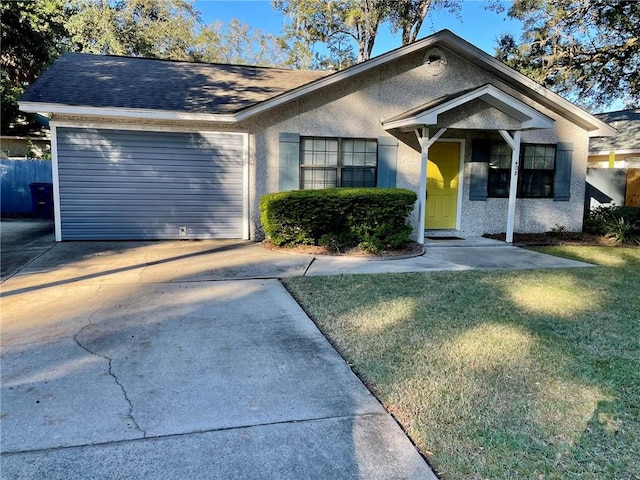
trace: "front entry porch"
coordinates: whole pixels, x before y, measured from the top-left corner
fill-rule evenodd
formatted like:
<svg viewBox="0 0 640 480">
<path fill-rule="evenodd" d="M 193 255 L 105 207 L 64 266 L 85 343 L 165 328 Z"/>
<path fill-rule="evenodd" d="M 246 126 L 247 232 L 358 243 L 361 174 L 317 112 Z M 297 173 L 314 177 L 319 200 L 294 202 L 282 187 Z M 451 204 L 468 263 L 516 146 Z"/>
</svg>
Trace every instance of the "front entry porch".
<svg viewBox="0 0 640 480">
<path fill-rule="evenodd" d="M 455 131 L 478 131 L 480 135 L 498 134 L 511 149 L 508 203 L 504 214 L 506 226 L 506 243 L 512 243 L 516 216 L 516 198 L 519 170 L 522 131 L 540 129 L 552 129 L 554 120 L 514 97 L 492 84 L 488 84 L 474 89 L 461 91 L 415 108 L 382 122 L 384 129 L 420 153 L 420 173 L 418 191 L 419 212 L 418 225 L 428 229 L 467 230 L 461 222 L 462 190 L 461 174 L 464 170 L 464 144 L 462 144 L 457 178 L 455 162 L 443 160 L 453 152 L 445 152 L 453 147 L 443 145 L 456 139 L 443 137 L 455 135 Z M 476 177 L 487 176 L 489 164 L 471 159 L 471 171 Z M 476 197 L 472 180 L 468 193 L 470 201 L 486 200 L 486 183 L 483 187 L 485 194 Z M 417 242 L 423 244 L 425 240 L 424 230 L 420 227 Z"/>
</svg>

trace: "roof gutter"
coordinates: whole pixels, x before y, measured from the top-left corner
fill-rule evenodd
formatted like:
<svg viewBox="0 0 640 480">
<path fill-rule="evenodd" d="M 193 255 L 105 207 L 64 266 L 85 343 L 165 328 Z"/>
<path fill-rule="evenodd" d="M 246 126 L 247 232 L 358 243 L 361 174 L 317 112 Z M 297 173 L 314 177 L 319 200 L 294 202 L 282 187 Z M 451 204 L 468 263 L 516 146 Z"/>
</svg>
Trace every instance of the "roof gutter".
<svg viewBox="0 0 640 480">
<path fill-rule="evenodd" d="M 155 120 L 178 120 L 199 121 L 223 123 L 235 123 L 238 121 L 233 114 L 211 114 L 156 110 L 124 108 L 112 108 L 81 106 L 75 106 L 62 104 L 29 102 L 18 102 L 20 110 L 29 113 L 39 113 L 43 112 L 55 114 L 98 116 L 102 117 L 119 118 L 129 118 Z"/>
</svg>

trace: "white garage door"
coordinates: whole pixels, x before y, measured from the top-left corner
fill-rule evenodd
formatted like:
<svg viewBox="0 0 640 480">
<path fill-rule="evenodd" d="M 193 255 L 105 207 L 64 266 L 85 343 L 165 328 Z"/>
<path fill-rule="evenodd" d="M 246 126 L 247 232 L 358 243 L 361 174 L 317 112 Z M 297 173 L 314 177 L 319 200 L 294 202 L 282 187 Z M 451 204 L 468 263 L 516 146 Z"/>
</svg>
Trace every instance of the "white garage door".
<svg viewBox="0 0 640 480">
<path fill-rule="evenodd" d="M 179 133 L 57 127 L 56 131 L 59 190 L 60 229 L 62 240 L 156 239 L 205 238 L 243 238 L 247 194 L 244 189 L 245 135 L 236 133 Z"/>
</svg>

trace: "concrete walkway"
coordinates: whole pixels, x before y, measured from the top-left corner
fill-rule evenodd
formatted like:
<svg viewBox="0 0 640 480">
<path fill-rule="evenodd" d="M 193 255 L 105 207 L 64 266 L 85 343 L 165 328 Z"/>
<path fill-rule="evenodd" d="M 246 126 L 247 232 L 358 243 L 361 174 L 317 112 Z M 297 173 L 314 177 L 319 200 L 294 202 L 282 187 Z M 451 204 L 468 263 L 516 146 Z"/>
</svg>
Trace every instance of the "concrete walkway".
<svg viewBox="0 0 640 480">
<path fill-rule="evenodd" d="M 80 242 L 56 244 L 2 284 L 2 399 L 0 416 L 3 478 L 81 479 L 85 478 L 294 479 L 308 478 L 405 479 L 435 479 L 430 469 L 392 418 L 388 415 L 275 278 L 287 276 L 483 268 L 532 268 L 585 265 L 491 242 L 471 247 L 456 245 L 428 246 L 425 256 L 400 260 L 371 261 L 364 259 L 302 256 L 266 251 L 257 243 L 222 241 L 193 242 Z"/>
</svg>

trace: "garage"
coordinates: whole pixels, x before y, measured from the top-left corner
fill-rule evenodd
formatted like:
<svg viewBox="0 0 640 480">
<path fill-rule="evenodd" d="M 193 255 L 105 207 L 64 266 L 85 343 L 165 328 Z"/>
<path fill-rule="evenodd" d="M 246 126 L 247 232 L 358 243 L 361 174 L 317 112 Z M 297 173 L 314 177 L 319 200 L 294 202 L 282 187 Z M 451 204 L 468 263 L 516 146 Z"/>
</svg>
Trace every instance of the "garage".
<svg viewBox="0 0 640 480">
<path fill-rule="evenodd" d="M 54 173 L 57 166 L 59 225 L 60 240 L 120 240 L 165 239 L 248 238 L 246 169 L 247 161 L 246 134 L 230 132 L 189 132 L 155 131 L 56 126 L 55 133 L 57 158 L 54 158 Z"/>
</svg>

